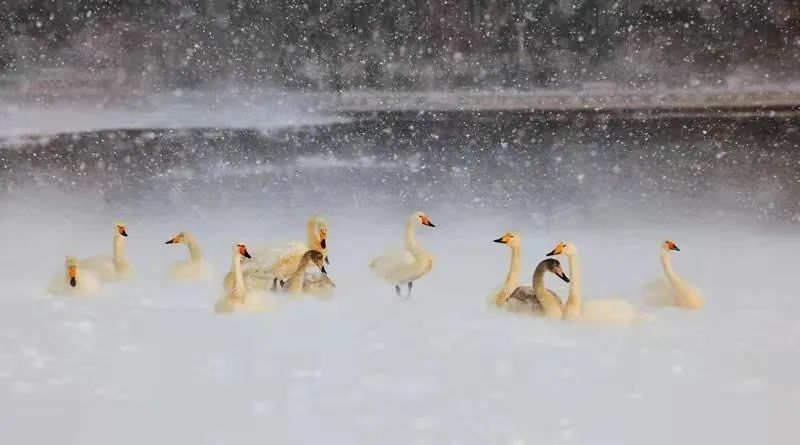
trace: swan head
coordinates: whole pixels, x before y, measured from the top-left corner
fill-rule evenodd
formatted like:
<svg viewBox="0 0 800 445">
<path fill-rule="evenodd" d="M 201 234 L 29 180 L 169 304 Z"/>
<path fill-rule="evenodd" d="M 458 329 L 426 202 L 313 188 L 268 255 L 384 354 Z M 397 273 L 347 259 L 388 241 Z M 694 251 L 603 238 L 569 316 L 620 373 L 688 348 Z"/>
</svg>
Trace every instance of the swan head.
<svg viewBox="0 0 800 445">
<path fill-rule="evenodd" d="M 239 242 L 234 247 L 237 252 L 242 256 L 249 259 L 252 258 L 248 251 L 246 246 L 243 242 Z"/>
<path fill-rule="evenodd" d="M 418 211 L 413 214 L 411 218 L 418 220 L 420 224 L 431 227 L 435 227 L 426 213 L 419 211 Z"/>
<path fill-rule="evenodd" d="M 519 246 L 521 242 L 521 237 L 518 233 L 514 232 L 508 232 L 504 234 L 504 235 L 497 239 L 493 240 L 494 242 L 499 243 L 506 244 L 510 246 Z"/>
<path fill-rule="evenodd" d="M 188 235 L 184 232 L 181 232 L 169 240 L 164 243 L 167 244 L 178 244 L 183 243 L 185 242 Z"/>
<path fill-rule="evenodd" d="M 71 256 L 66 256 L 66 262 L 67 276 L 68 282 L 71 287 L 77 287 L 77 282 L 78 264 L 76 258 Z"/>
<path fill-rule="evenodd" d="M 324 261 L 325 257 L 323 253 L 317 250 L 308 250 L 304 255 L 307 259 L 315 264 L 320 270 L 323 274 L 327 275 L 327 272 L 325 268 Z"/>
<path fill-rule="evenodd" d="M 308 229 L 309 233 L 313 233 L 319 241 L 319 247 L 323 250 L 327 250 L 327 245 L 328 227 L 327 223 L 323 217 L 318 215 L 312 215 L 308 221 Z"/>
<path fill-rule="evenodd" d="M 553 258 L 548 258 L 543 260 L 546 270 L 554 274 L 560 278 L 569 284 L 570 280 L 565 273 L 559 261 Z"/>
<path fill-rule="evenodd" d="M 559 242 L 552 251 L 545 256 L 563 255 L 567 255 L 567 256 L 575 254 L 577 251 L 574 245 L 570 242 Z"/>
<path fill-rule="evenodd" d="M 662 245 L 662 250 L 666 252 L 673 251 L 680 251 L 680 250 L 674 241 L 667 239 Z"/>
<path fill-rule="evenodd" d="M 121 236 L 126 237 L 128 236 L 126 226 L 125 224 L 121 222 L 117 222 L 115 226 L 115 234 L 117 234 Z"/>
</svg>

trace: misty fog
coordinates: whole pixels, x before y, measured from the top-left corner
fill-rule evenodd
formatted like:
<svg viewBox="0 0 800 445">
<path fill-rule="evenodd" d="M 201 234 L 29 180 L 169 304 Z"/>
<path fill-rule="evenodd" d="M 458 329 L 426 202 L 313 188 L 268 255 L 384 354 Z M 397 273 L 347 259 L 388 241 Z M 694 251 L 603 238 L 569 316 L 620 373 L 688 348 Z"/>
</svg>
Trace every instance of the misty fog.
<svg viewBox="0 0 800 445">
<path fill-rule="evenodd" d="M 796 270 L 800 260 L 799 10 L 789 1 L 363 1 L 271 2 L 220 0 L 154 2 L 22 0 L 0 4 L 0 352 L 0 442 L 43 444 L 239 443 L 424 444 L 790 444 L 797 435 L 793 421 L 800 406 Z M 272 305 L 265 312 L 215 313 L 235 243 L 245 243 L 255 262 L 262 247 L 304 240 L 308 216 L 321 214 L 327 222 L 327 274 L 337 285 L 328 299 L 247 289 Z M 638 313 L 633 323 L 584 323 L 513 312 L 492 302 L 513 261 L 510 247 L 493 241 L 512 230 L 522 236 L 519 285 L 530 284 L 535 266 L 561 241 L 571 241 L 580 252 L 584 306 L 615 296 Z M 431 271 L 415 281 L 412 296 L 399 296 L 367 266 L 382 252 L 403 246 L 405 220 L 414 211 L 424 211 L 436 227 L 417 226 L 416 240 L 434 256 Z M 66 289 L 65 258 L 110 255 L 119 224 L 125 225 L 125 255 L 133 271 L 129 279 L 105 282 L 90 296 L 52 291 L 53 281 Z M 703 297 L 699 311 L 648 304 L 649 285 L 665 277 L 660 258 L 665 239 L 681 247 L 669 254 L 675 271 Z M 193 234 L 211 275 L 189 283 L 172 280 L 170 266 L 189 257 L 185 245 L 164 244 L 181 232 Z M 572 283 L 547 274 L 545 285 L 566 301 L 577 276 L 566 255 L 558 257 Z"/>
</svg>

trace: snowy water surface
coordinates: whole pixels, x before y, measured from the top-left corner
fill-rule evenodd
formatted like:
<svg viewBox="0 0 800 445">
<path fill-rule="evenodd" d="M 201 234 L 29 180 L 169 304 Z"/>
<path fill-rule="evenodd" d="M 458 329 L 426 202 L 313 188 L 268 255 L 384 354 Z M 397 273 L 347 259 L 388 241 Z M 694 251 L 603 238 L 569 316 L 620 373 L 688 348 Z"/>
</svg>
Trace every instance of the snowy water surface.
<svg viewBox="0 0 800 445">
<path fill-rule="evenodd" d="M 364 190 L 360 206 L 351 186 L 342 185 L 342 200 L 335 199 L 335 182 L 355 179 L 306 180 L 324 166 L 305 158 L 292 164 L 294 178 L 266 191 L 243 180 L 222 179 L 215 194 L 179 186 L 101 192 L 106 184 L 58 190 L 44 179 L 15 185 L 0 201 L 0 268 L 4 285 L 0 301 L 0 437 L 4 443 L 126 444 L 159 443 L 217 444 L 222 443 L 547 444 L 793 443 L 797 436 L 794 420 L 800 407 L 800 358 L 800 306 L 795 285 L 800 243 L 796 227 L 777 222 L 673 221 L 620 212 L 596 224 L 567 209 L 552 218 L 532 216 L 542 209 L 511 208 L 491 199 L 459 209 L 459 193 L 449 202 L 405 195 L 393 203 L 391 187 Z M 311 212 L 325 214 L 329 223 L 330 273 L 337 285 L 333 300 L 285 300 L 269 313 L 215 316 L 212 309 L 230 262 L 230 246 L 239 239 L 253 246 L 303 238 L 304 221 Z M 580 326 L 504 313 L 487 307 L 489 293 L 504 280 L 509 258 L 508 247 L 491 242 L 509 229 L 523 234 L 524 280 L 560 239 L 576 242 L 582 254 L 585 299 L 621 296 L 652 317 L 647 323 L 629 327 Z M 73 299 L 48 295 L 44 290 L 51 275 L 62 273 L 64 254 L 84 256 L 110 252 L 112 225 L 120 218 L 128 224 L 128 256 L 136 272 L 133 281 L 106 285 L 96 298 Z M 392 288 L 368 275 L 368 259 L 402 242 L 404 215 L 418 209 L 427 211 L 437 228 L 419 227 L 419 239 L 437 257 L 433 272 L 418 282 L 411 299 L 397 298 Z M 683 250 L 672 257 L 677 271 L 702 290 L 708 305 L 700 312 L 644 307 L 641 286 L 660 276 L 659 243 L 671 236 Z M 180 284 L 168 281 L 166 271 L 172 262 L 186 257 L 185 247 L 163 244 L 180 230 L 193 231 L 217 272 L 208 283 Z M 345 165 L 359 176 L 404 174 L 395 157 L 383 163 Z M 564 296 L 568 286 L 551 276 L 547 285 Z M 273 200 L 284 189 L 290 199 Z"/>
</svg>

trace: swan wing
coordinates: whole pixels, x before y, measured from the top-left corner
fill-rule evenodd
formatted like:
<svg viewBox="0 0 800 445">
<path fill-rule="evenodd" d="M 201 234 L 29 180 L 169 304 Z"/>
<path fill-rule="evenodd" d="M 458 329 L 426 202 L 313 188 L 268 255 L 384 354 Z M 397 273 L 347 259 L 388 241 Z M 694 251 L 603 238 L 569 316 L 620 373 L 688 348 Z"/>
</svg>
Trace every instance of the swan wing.
<svg viewBox="0 0 800 445">
<path fill-rule="evenodd" d="M 302 256 L 308 249 L 306 244 L 299 242 L 291 242 L 280 245 L 270 246 L 263 247 L 253 252 L 253 258 L 243 264 L 243 273 L 245 276 L 249 274 L 261 280 L 271 281 L 273 277 L 288 278 L 296 269 Z"/>
<path fill-rule="evenodd" d="M 369 266 L 375 275 L 394 284 L 399 284 L 408 279 L 410 269 L 412 269 L 415 263 L 415 259 L 412 253 L 405 249 L 398 249 L 387 252 L 371 261 Z"/>
<path fill-rule="evenodd" d="M 169 274 L 170 278 L 176 281 L 200 281 L 205 280 L 211 277 L 213 270 L 209 264 L 204 261 L 196 260 L 191 260 L 187 261 L 179 261 L 172 264 L 169 270 Z"/>
<path fill-rule="evenodd" d="M 319 273 L 306 273 L 304 277 L 304 292 L 314 295 L 321 296 L 329 295 L 335 289 L 335 284 L 327 275 Z"/>
<path fill-rule="evenodd" d="M 530 314 L 541 312 L 541 310 L 536 299 L 532 286 L 526 285 L 518 286 L 508 297 L 502 305 L 505 310 L 515 313 Z"/>
<path fill-rule="evenodd" d="M 703 307 L 704 301 L 698 289 L 687 283 L 680 283 L 682 284 L 674 288 L 665 278 L 660 278 L 647 284 L 642 288 L 645 304 L 649 306 L 675 306 L 687 309 L 699 309 Z"/>
<path fill-rule="evenodd" d="M 536 300 L 534 292 L 532 286 L 525 285 L 521 286 L 518 286 L 511 294 L 508 298 L 510 300 L 515 299 L 521 301 L 526 301 L 535 302 L 538 306 L 538 300 Z"/>
<path fill-rule="evenodd" d="M 610 298 L 608 299 L 594 300 L 584 303 L 580 317 L 581 321 L 604 324 L 621 325 L 630 324 L 640 321 L 642 318 L 631 304 L 626 301 L 619 298 Z"/>
<path fill-rule="evenodd" d="M 501 306 L 505 303 L 508 298 L 509 294 L 505 291 L 505 287 L 502 285 L 495 287 L 490 294 L 487 302 L 490 307 Z"/>
<path fill-rule="evenodd" d="M 79 263 L 81 270 L 93 272 L 98 277 L 103 280 L 111 280 L 116 278 L 117 274 L 112 257 L 107 255 L 99 255 L 80 260 Z"/>
</svg>

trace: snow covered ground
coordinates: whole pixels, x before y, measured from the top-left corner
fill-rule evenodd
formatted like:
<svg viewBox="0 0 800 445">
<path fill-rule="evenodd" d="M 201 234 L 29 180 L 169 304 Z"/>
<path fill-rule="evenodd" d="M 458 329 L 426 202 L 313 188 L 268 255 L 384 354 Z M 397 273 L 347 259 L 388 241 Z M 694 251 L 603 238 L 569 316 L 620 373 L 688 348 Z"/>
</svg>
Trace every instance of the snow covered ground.
<svg viewBox="0 0 800 445">
<path fill-rule="evenodd" d="M 146 204 L 123 211 L 95 203 L 90 192 L 58 195 L 34 191 L 22 198 L 0 201 L 0 428 L 2 443 L 119 444 L 325 443 L 332 444 L 709 444 L 796 443 L 796 417 L 800 406 L 800 327 L 796 267 L 800 259 L 800 237 L 793 227 L 755 226 L 644 224 L 628 220 L 624 228 L 597 228 L 569 221 L 543 228 L 505 211 L 460 214 L 432 202 L 424 206 L 437 228 L 420 227 L 419 238 L 437 257 L 433 273 L 418 282 L 412 299 L 395 298 L 392 289 L 368 276 L 368 258 L 402 241 L 402 216 L 414 208 L 376 209 L 310 200 L 290 210 L 265 203 L 240 203 L 232 193 L 229 210 Z M 673 257 L 676 270 L 703 290 L 708 307 L 699 313 L 642 308 L 656 319 L 641 326 L 620 328 L 578 326 L 502 313 L 486 308 L 487 294 L 503 280 L 509 255 L 507 247 L 490 242 L 510 228 L 524 233 L 524 264 L 527 272 L 561 239 L 574 240 L 583 253 L 586 299 L 618 295 L 641 307 L 640 286 L 659 275 L 658 243 L 669 235 L 683 248 Z M 330 273 L 337 285 L 334 301 L 287 301 L 270 313 L 214 316 L 211 306 L 220 293 L 231 243 L 241 239 L 254 246 L 268 242 L 301 238 L 308 207 L 328 215 L 330 226 Z M 127 221 L 129 256 L 137 275 L 132 282 L 107 285 L 99 297 L 81 300 L 46 295 L 44 289 L 50 275 L 60 273 L 65 253 L 83 256 L 110 251 L 112 223 L 120 217 Z M 166 267 L 187 255 L 183 247 L 162 244 L 180 230 L 193 230 L 216 268 L 215 279 L 205 284 L 181 285 L 166 280 Z M 566 284 L 551 279 L 548 285 L 564 295 Z"/>
</svg>

